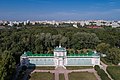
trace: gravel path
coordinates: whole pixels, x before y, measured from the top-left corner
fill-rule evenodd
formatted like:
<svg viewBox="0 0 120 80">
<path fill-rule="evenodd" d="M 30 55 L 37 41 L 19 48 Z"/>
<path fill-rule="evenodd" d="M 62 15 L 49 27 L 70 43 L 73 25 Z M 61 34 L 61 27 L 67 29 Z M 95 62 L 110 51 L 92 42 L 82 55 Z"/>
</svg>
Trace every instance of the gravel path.
<svg viewBox="0 0 120 80">
<path fill-rule="evenodd" d="M 108 65 L 104 64 L 101 60 L 100 64 L 101 62 L 102 68 L 111 80 L 114 80 L 112 78 L 107 71 L 108 70 L 106 70 Z"/>
</svg>

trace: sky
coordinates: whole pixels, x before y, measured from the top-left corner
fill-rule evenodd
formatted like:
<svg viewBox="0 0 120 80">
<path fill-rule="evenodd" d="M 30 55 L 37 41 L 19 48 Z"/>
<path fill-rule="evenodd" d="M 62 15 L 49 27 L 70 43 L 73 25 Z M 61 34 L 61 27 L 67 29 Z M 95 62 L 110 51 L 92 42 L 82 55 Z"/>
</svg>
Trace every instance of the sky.
<svg viewBox="0 0 120 80">
<path fill-rule="evenodd" d="M 0 0 L 0 20 L 120 20 L 120 0 Z"/>
</svg>

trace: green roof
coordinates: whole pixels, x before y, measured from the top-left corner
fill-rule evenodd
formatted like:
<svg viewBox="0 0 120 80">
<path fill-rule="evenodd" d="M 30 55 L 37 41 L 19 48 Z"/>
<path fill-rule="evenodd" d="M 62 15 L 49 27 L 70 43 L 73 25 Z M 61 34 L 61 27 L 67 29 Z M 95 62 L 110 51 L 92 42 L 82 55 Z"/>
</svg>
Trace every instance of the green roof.
<svg viewBox="0 0 120 80">
<path fill-rule="evenodd" d="M 50 53 L 46 54 L 40 53 L 41 54 L 36 53 L 34 54 L 31 52 L 26 52 L 27 57 L 28 56 L 32 56 L 30 57 L 35 56 L 53 56 L 55 55 Z"/>
<path fill-rule="evenodd" d="M 95 56 L 99 56 L 99 55 L 91 51 L 92 52 L 84 53 L 76 53 L 68 54 L 67 56 L 72 57 L 76 56 L 74 57 L 78 56 L 76 57 L 83 56 L 90 57 Z"/>
<path fill-rule="evenodd" d="M 33 54 L 32 52 L 28 51 L 29 52 L 24 52 L 24 54 L 22 54 L 22 57 L 28 57 L 26 56 L 31 57 L 39 57 L 37 56 L 42 57 L 54 57 L 54 54 L 49 53 L 45 54 L 42 53 L 38 54 L 39 53 Z M 67 54 L 67 57 L 86 57 L 99 56 L 99 55 L 91 51 L 92 52 L 84 53 L 73 53 Z"/>
<path fill-rule="evenodd" d="M 24 54 L 22 54 L 22 57 L 27 57 L 27 55 L 24 51 Z"/>
<path fill-rule="evenodd" d="M 62 47 L 57 47 L 53 50 L 56 51 L 66 51 L 66 49 Z"/>
</svg>

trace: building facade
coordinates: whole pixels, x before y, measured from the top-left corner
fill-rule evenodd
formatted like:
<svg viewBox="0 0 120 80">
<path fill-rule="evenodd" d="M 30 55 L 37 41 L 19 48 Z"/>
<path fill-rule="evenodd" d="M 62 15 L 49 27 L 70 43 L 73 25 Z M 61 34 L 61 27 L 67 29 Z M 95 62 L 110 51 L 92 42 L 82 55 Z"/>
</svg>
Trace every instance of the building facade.
<svg viewBox="0 0 120 80">
<path fill-rule="evenodd" d="M 26 52 L 23 54 L 22 54 L 20 58 L 21 66 L 57 66 L 55 67 L 60 66 L 64 66 L 62 67 L 69 66 L 91 66 L 100 65 L 100 57 L 96 52 L 92 52 L 92 51 L 87 53 L 75 54 L 67 54 L 67 50 L 64 48 L 60 46 L 58 48 L 57 46 L 54 50 L 54 54 L 34 54 L 31 52 Z"/>
</svg>

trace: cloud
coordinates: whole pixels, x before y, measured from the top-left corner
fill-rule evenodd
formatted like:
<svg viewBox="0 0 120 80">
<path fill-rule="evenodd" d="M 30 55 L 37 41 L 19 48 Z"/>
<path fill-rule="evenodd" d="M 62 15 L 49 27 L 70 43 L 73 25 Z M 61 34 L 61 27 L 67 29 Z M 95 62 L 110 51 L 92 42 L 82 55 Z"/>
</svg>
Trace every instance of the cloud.
<svg viewBox="0 0 120 80">
<path fill-rule="evenodd" d="M 5 14 L 5 15 L 8 14 L 10 14 L 8 15 L 12 18 L 13 17 L 20 18 L 20 20 L 23 16 L 23 18 L 34 19 L 39 19 L 37 20 L 42 19 L 44 19 L 49 20 L 47 19 L 54 20 L 52 19 L 57 20 L 55 19 L 60 20 L 77 20 L 84 19 L 82 20 L 89 19 L 118 19 L 120 17 L 119 13 L 120 15 L 120 9 L 119 8 L 115 8 L 115 9 L 100 11 L 97 10 L 95 11 L 90 10 L 92 11 L 79 11 L 75 10 L 74 12 L 74 10 L 68 11 L 62 11 L 56 12 L 42 13 L 38 12 L 40 13 L 32 13 L 24 14 L 24 12 L 19 13 L 17 12 L 10 12 Z M 3 15 L 1 12 L 0 14 Z"/>
<path fill-rule="evenodd" d="M 120 17 L 119 13 L 120 15 L 120 9 L 111 9 L 113 10 L 103 11 L 91 11 L 77 12 L 58 12 L 44 15 L 45 17 L 47 15 L 47 17 L 58 18 L 71 19 L 118 19 Z"/>
</svg>

